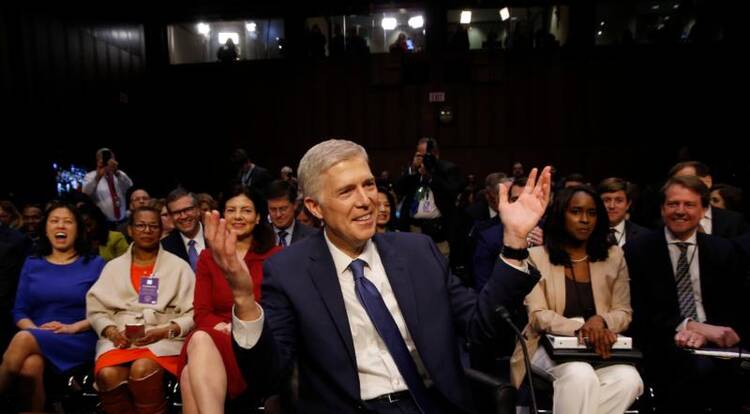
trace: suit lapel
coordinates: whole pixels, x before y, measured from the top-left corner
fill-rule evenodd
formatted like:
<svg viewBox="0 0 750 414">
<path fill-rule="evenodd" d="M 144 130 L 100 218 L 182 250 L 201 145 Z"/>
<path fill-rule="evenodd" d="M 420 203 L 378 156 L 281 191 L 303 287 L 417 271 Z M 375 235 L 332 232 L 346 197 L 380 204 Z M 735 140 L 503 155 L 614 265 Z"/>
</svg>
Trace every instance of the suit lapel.
<svg viewBox="0 0 750 414">
<path fill-rule="evenodd" d="M 322 299 L 328 311 L 329 315 L 334 322 L 339 335 L 343 342 L 353 367 L 356 371 L 356 361 L 352 337 L 340 284 L 333 260 L 327 246 L 322 231 L 317 237 L 315 244 L 310 256 L 311 263 L 308 269 L 308 274 Z"/>
<path fill-rule="evenodd" d="M 420 336 L 418 312 L 414 282 L 408 269 L 405 258 L 396 251 L 385 239 L 382 235 L 376 234 L 373 238 L 390 284 L 413 340 L 417 343 Z"/>
</svg>

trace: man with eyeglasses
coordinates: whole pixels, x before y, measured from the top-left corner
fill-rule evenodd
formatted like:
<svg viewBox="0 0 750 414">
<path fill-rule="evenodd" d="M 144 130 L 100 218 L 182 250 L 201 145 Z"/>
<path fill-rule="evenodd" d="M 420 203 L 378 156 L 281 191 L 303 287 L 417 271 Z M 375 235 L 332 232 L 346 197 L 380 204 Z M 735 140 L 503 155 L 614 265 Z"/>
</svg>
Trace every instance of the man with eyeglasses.
<svg viewBox="0 0 750 414">
<path fill-rule="evenodd" d="M 297 196 L 297 189 L 287 181 L 280 180 L 276 180 L 269 185 L 267 192 L 267 200 L 270 219 L 274 231 L 276 243 L 279 246 L 286 247 L 299 241 L 310 235 L 314 234 L 316 230 L 295 220 L 295 203 Z"/>
<path fill-rule="evenodd" d="M 178 188 L 169 193 L 166 200 L 167 209 L 174 223 L 176 231 L 172 231 L 169 236 L 165 237 L 162 241 L 162 247 L 166 250 L 178 256 L 189 263 L 194 272 L 196 269 L 197 262 L 201 252 L 205 249 L 206 245 L 203 233 L 203 228 L 200 219 L 200 213 L 195 196 L 191 193 L 182 188 Z"/>
</svg>

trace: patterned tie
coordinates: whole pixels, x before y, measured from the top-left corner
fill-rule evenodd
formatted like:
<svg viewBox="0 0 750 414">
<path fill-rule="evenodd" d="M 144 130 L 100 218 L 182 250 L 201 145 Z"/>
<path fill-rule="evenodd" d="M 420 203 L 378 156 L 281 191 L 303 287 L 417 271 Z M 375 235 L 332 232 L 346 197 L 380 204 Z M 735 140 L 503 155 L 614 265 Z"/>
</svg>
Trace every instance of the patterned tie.
<svg viewBox="0 0 750 414">
<path fill-rule="evenodd" d="M 196 241 L 191 239 L 188 243 L 189 248 L 188 249 L 188 256 L 190 265 L 194 272 L 196 271 L 196 267 L 198 259 L 198 253 L 196 247 Z"/>
<path fill-rule="evenodd" d="M 618 245 L 617 235 L 618 231 L 614 228 L 609 228 L 609 233 L 607 237 L 607 243 L 610 245 L 614 246 Z"/>
<path fill-rule="evenodd" d="M 120 202 L 119 197 L 117 193 L 113 175 L 109 174 L 105 175 L 108 187 L 112 201 L 113 209 L 113 213 L 115 217 L 115 221 L 119 221 L 121 219 L 121 215 Z"/>
<path fill-rule="evenodd" d="M 290 233 L 284 230 L 280 230 L 277 234 L 278 234 L 278 246 L 285 247 L 289 246 L 288 245 L 286 240 L 286 236 Z"/>
<path fill-rule="evenodd" d="M 687 258 L 687 251 L 690 243 L 682 242 L 678 242 L 674 244 L 680 249 L 680 254 L 677 265 L 677 269 L 675 274 L 675 278 L 678 298 L 680 311 L 683 317 L 697 320 L 697 315 L 694 295 L 691 281 L 690 280 L 690 264 Z"/>
<path fill-rule="evenodd" d="M 352 261 L 349 267 L 354 277 L 356 293 L 362 305 L 386 346 L 405 382 L 415 402 L 423 414 L 434 413 L 433 405 L 423 381 L 418 372 L 416 365 L 398 328 L 390 312 L 375 285 L 364 277 L 364 267 L 367 263 L 362 260 L 357 259 Z"/>
</svg>

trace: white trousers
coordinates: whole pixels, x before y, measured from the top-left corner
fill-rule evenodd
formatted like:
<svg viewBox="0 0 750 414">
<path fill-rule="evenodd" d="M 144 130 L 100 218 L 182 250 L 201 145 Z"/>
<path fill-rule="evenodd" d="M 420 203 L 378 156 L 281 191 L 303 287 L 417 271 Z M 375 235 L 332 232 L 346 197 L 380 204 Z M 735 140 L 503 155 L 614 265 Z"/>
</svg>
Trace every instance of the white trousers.
<svg viewBox="0 0 750 414">
<path fill-rule="evenodd" d="M 533 356 L 531 361 L 534 372 L 553 381 L 554 390 L 553 403 L 553 414 L 621 414 L 632 405 L 636 398 L 642 394 L 644 386 L 641 378 L 638 372 L 633 366 L 625 364 L 617 364 L 595 369 L 588 362 L 571 362 L 558 364 L 551 360 L 544 349 L 540 347 Z"/>
</svg>

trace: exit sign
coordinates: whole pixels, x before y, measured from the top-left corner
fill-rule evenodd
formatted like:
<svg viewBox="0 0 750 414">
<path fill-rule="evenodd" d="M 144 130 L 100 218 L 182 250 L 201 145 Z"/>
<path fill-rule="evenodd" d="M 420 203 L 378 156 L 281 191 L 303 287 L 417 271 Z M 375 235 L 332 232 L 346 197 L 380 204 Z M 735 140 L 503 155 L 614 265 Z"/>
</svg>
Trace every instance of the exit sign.
<svg viewBox="0 0 750 414">
<path fill-rule="evenodd" d="M 444 102 L 445 100 L 445 92 L 430 92 L 428 98 L 430 103 L 435 102 Z"/>
</svg>

